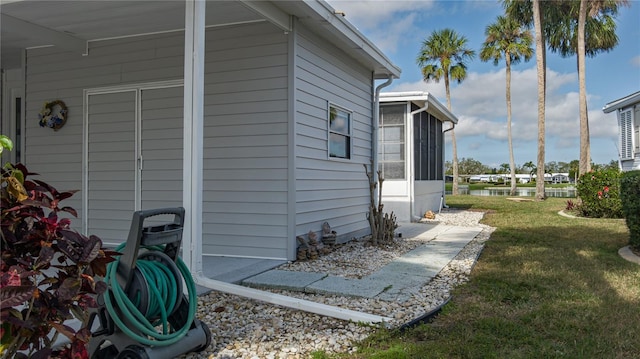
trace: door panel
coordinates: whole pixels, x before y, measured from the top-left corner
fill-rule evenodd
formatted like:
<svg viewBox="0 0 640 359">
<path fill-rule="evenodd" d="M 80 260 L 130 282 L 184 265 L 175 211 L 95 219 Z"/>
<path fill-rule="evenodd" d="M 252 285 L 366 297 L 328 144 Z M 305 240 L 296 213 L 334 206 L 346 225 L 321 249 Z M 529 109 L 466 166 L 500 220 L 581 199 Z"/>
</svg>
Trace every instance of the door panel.
<svg viewBox="0 0 640 359">
<path fill-rule="evenodd" d="M 135 207 L 135 198 L 136 160 L 135 156 L 136 136 L 136 91 L 131 91 L 105 94 L 88 95 L 88 141 L 87 192 L 88 196 L 87 215 L 87 233 L 96 235 L 109 244 L 118 244 L 126 240 L 128 234 L 132 213 Z"/>
<path fill-rule="evenodd" d="M 87 191 L 88 195 L 87 214 L 87 233 L 99 236 L 105 243 L 113 245 L 127 240 L 133 211 L 140 210 L 182 206 L 183 111 L 182 86 L 175 87 L 147 89 L 137 88 L 121 92 L 93 94 L 88 96 Z M 157 216 L 145 222 L 146 226 L 174 220 L 172 216 Z"/>
<path fill-rule="evenodd" d="M 168 88 L 141 90 L 141 148 L 142 158 L 141 185 L 141 210 L 182 206 L 183 148 L 183 87 L 172 87 Z M 159 221 L 165 221 L 173 219 L 168 217 L 158 216 L 154 222 L 148 221 L 149 225 Z"/>
</svg>

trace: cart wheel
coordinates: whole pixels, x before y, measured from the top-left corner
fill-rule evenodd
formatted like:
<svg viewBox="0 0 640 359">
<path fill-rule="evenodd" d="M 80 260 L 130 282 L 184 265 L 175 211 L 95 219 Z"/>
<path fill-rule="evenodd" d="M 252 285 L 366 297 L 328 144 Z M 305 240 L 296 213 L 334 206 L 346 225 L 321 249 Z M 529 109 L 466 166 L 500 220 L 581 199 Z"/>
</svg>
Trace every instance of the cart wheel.
<svg viewBox="0 0 640 359">
<path fill-rule="evenodd" d="M 201 322 L 199 323 L 203 330 L 205 334 L 206 340 L 205 344 L 194 349 L 193 352 L 199 352 L 203 351 L 209 347 L 212 341 L 212 335 L 210 330 L 207 325 L 203 322 L 199 321 Z"/>
<path fill-rule="evenodd" d="M 91 357 L 91 359 L 107 359 L 117 357 L 115 356 L 119 353 L 114 345 L 110 345 L 104 348 L 100 349 L 98 349 Z"/>
<path fill-rule="evenodd" d="M 136 345 L 129 345 L 122 351 L 118 354 L 117 359 L 150 359 L 143 347 Z"/>
</svg>

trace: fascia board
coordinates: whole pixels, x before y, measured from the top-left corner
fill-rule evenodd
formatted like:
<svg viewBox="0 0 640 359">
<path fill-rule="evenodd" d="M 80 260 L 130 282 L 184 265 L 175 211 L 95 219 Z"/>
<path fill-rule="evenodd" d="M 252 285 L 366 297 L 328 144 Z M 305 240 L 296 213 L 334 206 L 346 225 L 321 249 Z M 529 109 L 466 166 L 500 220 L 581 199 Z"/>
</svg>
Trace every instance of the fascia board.
<svg viewBox="0 0 640 359">
<path fill-rule="evenodd" d="M 312 21 L 321 26 L 335 37 L 342 39 L 345 45 L 356 54 L 367 57 L 377 64 L 374 75 L 380 79 L 390 75 L 396 78 L 400 78 L 401 70 L 397 65 L 393 64 L 389 58 L 356 28 L 340 14 L 336 13 L 335 9 L 324 0 L 313 0 L 296 2 L 297 8 L 301 13 L 293 14 L 300 18 L 308 21 Z"/>
<path fill-rule="evenodd" d="M 455 123 L 458 124 L 458 118 L 443 105 L 433 96 L 428 92 L 415 91 L 411 92 L 381 93 L 380 98 L 380 103 L 393 102 L 404 102 L 408 101 L 417 102 L 423 102 L 429 104 L 430 111 L 443 116 L 441 120 Z"/>
<path fill-rule="evenodd" d="M 640 102 L 640 91 L 617 100 L 611 102 L 605 105 L 602 109 L 604 113 L 609 113 L 619 109 L 621 109 Z"/>
</svg>

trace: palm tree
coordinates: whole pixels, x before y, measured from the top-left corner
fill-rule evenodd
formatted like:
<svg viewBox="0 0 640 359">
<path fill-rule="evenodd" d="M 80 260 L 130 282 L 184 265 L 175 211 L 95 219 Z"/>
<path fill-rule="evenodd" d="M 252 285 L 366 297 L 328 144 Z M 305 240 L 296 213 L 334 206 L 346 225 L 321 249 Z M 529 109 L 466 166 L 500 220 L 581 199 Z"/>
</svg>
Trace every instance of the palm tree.
<svg viewBox="0 0 640 359">
<path fill-rule="evenodd" d="M 619 7 L 628 5 L 628 0 L 573 0 L 575 1 L 558 2 L 557 6 L 560 11 L 556 11 L 550 14 L 553 18 L 545 32 L 549 40 L 550 50 L 559 52 L 562 57 L 577 55 L 577 69 L 579 77 L 580 144 L 580 160 L 579 174 L 581 175 L 589 171 L 591 166 L 588 118 L 586 95 L 586 56 L 595 57 L 597 53 L 611 51 L 618 43 L 618 38 L 615 32 L 616 26 L 614 19 Z"/>
<path fill-rule="evenodd" d="M 544 166 L 545 162 L 545 117 L 546 95 L 546 53 L 544 35 L 542 31 L 543 18 L 540 8 L 540 0 L 533 0 L 532 6 L 536 48 L 537 77 L 538 87 L 538 145 L 537 168 L 536 193 L 536 199 L 541 200 L 545 200 L 545 185 L 544 178 L 545 170 Z"/>
<path fill-rule="evenodd" d="M 536 174 L 537 176 L 537 167 L 536 165 L 532 163 L 532 166 L 530 168 L 529 174 L 532 179 Z"/>
<path fill-rule="evenodd" d="M 585 45 L 585 27 L 587 12 L 587 0 L 580 0 L 578 22 L 577 56 L 579 79 L 579 102 L 580 128 L 579 175 L 589 172 L 590 168 L 590 140 L 586 96 L 586 75 L 585 71 L 586 65 L 585 56 L 586 52 Z"/>
<path fill-rule="evenodd" d="M 417 62 L 421 69 L 424 81 L 427 82 L 433 81 L 437 82 L 444 77 L 447 104 L 448 110 L 451 111 L 450 87 L 450 78 L 455 80 L 459 83 L 467 77 L 466 62 L 472 60 L 476 53 L 466 47 L 468 40 L 453 30 L 448 28 L 438 31 L 433 31 L 429 37 L 424 40 L 417 58 Z M 452 195 L 458 194 L 458 169 L 457 150 L 455 130 L 451 130 L 452 142 L 452 160 L 453 180 Z"/>
<path fill-rule="evenodd" d="M 515 195 L 516 191 L 516 172 L 512 141 L 512 134 L 511 125 L 512 121 L 511 100 L 511 65 L 519 63 L 523 59 L 527 62 L 533 55 L 533 49 L 531 48 L 532 36 L 528 30 L 523 30 L 518 22 L 514 19 L 510 17 L 498 16 L 495 23 L 488 26 L 485 31 L 486 39 L 480 53 L 480 59 L 483 61 L 493 60 L 494 65 L 497 65 L 504 55 L 506 67 L 506 90 L 507 122 L 508 142 L 510 161 L 510 174 L 511 178 L 510 195 Z"/>
<path fill-rule="evenodd" d="M 528 171 L 525 173 L 532 174 L 536 172 L 536 170 L 533 170 L 537 167 L 535 165 L 532 161 L 528 161 L 522 165 L 522 169 Z"/>
<path fill-rule="evenodd" d="M 537 178 L 544 178 L 545 168 L 545 117 L 546 95 L 546 57 L 545 36 L 543 32 L 544 14 L 550 11 L 553 7 L 555 2 L 542 2 L 539 0 L 502 0 L 507 14 L 515 19 L 525 26 L 529 26 L 533 23 L 535 35 L 536 53 L 537 80 L 538 86 L 538 143 L 537 166 Z M 544 180 L 540 181 L 536 181 L 536 192 L 535 199 L 540 200 L 545 200 L 545 185 Z"/>
</svg>

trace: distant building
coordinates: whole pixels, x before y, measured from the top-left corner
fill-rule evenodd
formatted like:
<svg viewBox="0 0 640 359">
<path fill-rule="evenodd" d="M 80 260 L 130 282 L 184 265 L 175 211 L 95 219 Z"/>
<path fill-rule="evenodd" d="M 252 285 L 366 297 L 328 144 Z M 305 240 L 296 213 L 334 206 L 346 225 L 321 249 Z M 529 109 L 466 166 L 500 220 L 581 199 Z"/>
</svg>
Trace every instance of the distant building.
<svg viewBox="0 0 640 359">
<path fill-rule="evenodd" d="M 569 174 L 567 173 L 552 173 L 551 183 L 565 183 L 570 182 Z"/>
<path fill-rule="evenodd" d="M 501 180 L 506 183 L 511 181 L 511 177 L 510 174 L 480 174 L 478 175 L 472 175 L 467 178 L 469 182 L 493 183 L 498 182 Z M 570 182 L 569 173 L 546 173 L 544 178 L 545 182 L 556 183 L 566 183 Z M 523 184 L 531 182 L 535 180 L 536 175 L 524 174 L 516 174 L 516 179 L 517 183 Z"/>
<path fill-rule="evenodd" d="M 640 91 L 639 91 L 606 104 L 602 112 L 609 113 L 616 111 L 617 116 L 619 139 L 619 156 L 620 166 L 623 171 L 637 170 L 640 169 Z"/>
</svg>

